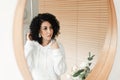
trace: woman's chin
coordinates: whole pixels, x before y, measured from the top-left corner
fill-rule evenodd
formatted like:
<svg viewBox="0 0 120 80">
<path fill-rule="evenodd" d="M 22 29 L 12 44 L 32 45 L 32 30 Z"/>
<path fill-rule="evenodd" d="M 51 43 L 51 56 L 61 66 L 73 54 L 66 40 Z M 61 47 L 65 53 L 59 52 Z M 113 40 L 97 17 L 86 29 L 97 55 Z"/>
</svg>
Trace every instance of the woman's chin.
<svg viewBox="0 0 120 80">
<path fill-rule="evenodd" d="M 51 37 L 47 37 L 47 40 L 51 40 L 52 38 Z"/>
<path fill-rule="evenodd" d="M 48 41 L 49 41 L 52 39 L 50 38 L 45 39 Z"/>
</svg>

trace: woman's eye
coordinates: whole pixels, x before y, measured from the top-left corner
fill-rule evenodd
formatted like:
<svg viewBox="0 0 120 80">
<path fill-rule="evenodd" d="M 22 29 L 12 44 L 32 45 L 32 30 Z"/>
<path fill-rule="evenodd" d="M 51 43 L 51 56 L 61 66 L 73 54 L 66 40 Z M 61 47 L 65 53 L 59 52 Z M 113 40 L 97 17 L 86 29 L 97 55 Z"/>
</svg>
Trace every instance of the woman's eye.
<svg viewBox="0 0 120 80">
<path fill-rule="evenodd" d="M 52 26 L 48 27 L 44 26 L 43 29 L 43 30 L 52 29 L 54 28 Z"/>
<path fill-rule="evenodd" d="M 44 30 L 47 30 L 47 27 L 45 27 Z"/>
</svg>

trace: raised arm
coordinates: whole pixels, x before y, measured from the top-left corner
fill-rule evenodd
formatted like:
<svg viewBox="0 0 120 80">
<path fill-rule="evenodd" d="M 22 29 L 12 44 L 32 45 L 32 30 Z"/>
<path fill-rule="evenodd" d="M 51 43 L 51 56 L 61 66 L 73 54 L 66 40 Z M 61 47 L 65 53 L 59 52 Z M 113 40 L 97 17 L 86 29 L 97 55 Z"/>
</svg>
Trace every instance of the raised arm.
<svg viewBox="0 0 120 80">
<path fill-rule="evenodd" d="M 34 56 L 33 55 L 35 52 L 35 48 L 34 41 L 31 40 L 30 35 L 28 32 L 27 36 L 27 40 L 24 47 L 25 58 L 26 58 L 28 66 L 30 70 L 33 68 L 33 62 L 34 64 L 33 60 L 34 62 L 33 58 Z"/>
<path fill-rule="evenodd" d="M 55 40 L 55 43 L 54 41 L 52 45 L 53 51 L 52 49 L 53 55 L 52 53 L 54 65 L 54 71 L 55 71 L 57 75 L 61 75 L 61 74 L 65 73 L 66 69 L 65 55 L 64 49 L 62 45 L 59 43 L 58 44 Z"/>
</svg>

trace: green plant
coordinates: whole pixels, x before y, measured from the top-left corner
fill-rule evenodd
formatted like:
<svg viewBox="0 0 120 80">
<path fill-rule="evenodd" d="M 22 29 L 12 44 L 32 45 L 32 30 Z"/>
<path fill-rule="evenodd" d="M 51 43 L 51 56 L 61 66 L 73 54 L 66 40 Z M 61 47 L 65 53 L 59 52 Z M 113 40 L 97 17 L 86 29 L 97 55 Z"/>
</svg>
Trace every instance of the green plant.
<svg viewBox="0 0 120 80">
<path fill-rule="evenodd" d="M 89 52 L 89 56 L 87 58 L 87 65 L 82 69 L 77 70 L 72 76 L 75 77 L 79 77 L 81 80 L 85 80 L 86 78 L 90 72 L 91 71 L 90 67 L 92 63 L 91 61 L 92 61 L 95 55 L 92 55 L 91 52 Z"/>
</svg>

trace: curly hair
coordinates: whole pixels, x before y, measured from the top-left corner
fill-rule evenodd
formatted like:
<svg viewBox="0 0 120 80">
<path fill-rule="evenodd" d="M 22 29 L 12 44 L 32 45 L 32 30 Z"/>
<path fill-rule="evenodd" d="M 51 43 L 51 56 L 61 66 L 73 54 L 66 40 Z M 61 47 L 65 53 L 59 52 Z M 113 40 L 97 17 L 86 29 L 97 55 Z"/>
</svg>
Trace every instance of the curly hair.
<svg viewBox="0 0 120 80">
<path fill-rule="evenodd" d="M 33 41 L 34 40 L 38 42 L 38 43 L 42 44 L 42 37 L 39 37 L 39 31 L 41 27 L 41 24 L 45 21 L 47 21 L 52 25 L 53 31 L 52 39 L 55 39 L 56 35 L 57 37 L 58 35 L 60 32 L 59 33 L 60 27 L 59 22 L 54 15 L 53 15 L 49 13 L 42 13 L 40 14 L 39 14 L 32 19 L 30 26 L 30 35 Z"/>
</svg>

